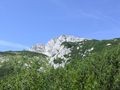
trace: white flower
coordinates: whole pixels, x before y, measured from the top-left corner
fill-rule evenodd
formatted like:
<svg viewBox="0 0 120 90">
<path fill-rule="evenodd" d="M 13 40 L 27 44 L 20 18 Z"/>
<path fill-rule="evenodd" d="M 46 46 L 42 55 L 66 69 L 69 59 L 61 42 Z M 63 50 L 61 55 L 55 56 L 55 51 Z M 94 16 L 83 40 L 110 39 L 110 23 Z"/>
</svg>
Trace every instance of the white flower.
<svg viewBox="0 0 120 90">
<path fill-rule="evenodd" d="M 45 71 L 43 67 L 39 67 L 41 68 L 37 69 L 38 72 L 44 72 Z"/>
<path fill-rule="evenodd" d="M 113 45 L 109 43 L 105 46 L 110 46 Z"/>
<path fill-rule="evenodd" d="M 90 52 L 94 50 L 93 46 L 91 49 L 88 49 L 88 52 Z"/>
<path fill-rule="evenodd" d="M 79 48 L 81 47 L 77 47 L 77 50 L 81 49 Z"/>
<path fill-rule="evenodd" d="M 25 63 L 24 66 L 28 68 L 31 67 L 30 64 Z"/>
</svg>

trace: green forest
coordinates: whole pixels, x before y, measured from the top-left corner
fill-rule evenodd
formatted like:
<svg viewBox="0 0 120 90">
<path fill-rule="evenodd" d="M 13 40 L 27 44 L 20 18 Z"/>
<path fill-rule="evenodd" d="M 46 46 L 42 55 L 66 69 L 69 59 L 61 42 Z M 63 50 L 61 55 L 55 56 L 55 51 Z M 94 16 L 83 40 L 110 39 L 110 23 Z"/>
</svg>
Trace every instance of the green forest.
<svg viewBox="0 0 120 90">
<path fill-rule="evenodd" d="M 114 39 L 110 40 L 92 40 L 84 41 L 83 46 L 80 50 L 76 49 L 79 45 L 79 43 L 78 42 L 74 43 L 70 42 L 65 42 L 62 44 L 69 48 L 73 47 L 72 52 L 70 58 L 65 65 L 65 67 L 60 67 L 55 69 L 55 68 L 48 63 L 50 59 L 47 59 L 47 56 L 42 54 L 28 51 L 12 51 L 0 52 L 0 90 L 120 90 L 120 39 Z M 78 53 L 83 53 L 86 49 L 93 47 L 94 47 L 94 49 L 90 54 L 86 54 L 84 57 Z M 59 58 L 55 60 L 55 63 L 61 63 Z M 107 46 L 105 45 L 109 43 L 111 43 L 111 45 Z M 66 55 L 66 57 L 70 57 L 68 56 Z"/>
</svg>

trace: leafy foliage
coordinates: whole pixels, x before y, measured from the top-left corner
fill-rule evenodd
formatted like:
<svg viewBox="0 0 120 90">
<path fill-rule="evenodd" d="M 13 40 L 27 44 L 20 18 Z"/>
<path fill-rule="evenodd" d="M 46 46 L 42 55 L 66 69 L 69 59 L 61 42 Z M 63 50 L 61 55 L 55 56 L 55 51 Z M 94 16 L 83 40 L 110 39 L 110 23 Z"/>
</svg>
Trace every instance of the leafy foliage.
<svg viewBox="0 0 120 90">
<path fill-rule="evenodd" d="M 72 50 L 71 57 L 68 64 L 66 64 L 64 68 L 60 67 L 56 69 L 49 65 L 48 60 L 47 60 L 45 55 L 40 54 L 26 51 L 12 52 L 2 52 L 0 53 L 0 57 L 3 57 L 0 60 L 5 60 L 4 62 L 0 62 L 0 90 L 119 90 L 120 88 L 120 50 L 119 39 L 117 39 L 117 41 L 113 39 L 114 40 L 107 40 L 101 41 L 93 40 L 89 41 L 85 41 L 82 43 L 83 47 L 79 49 L 76 48 L 80 45 L 79 41 L 78 43 L 63 43 L 64 45 L 69 47 Z M 83 53 L 88 49 L 92 48 L 92 47 L 96 48 L 89 54 L 85 57 L 84 58 L 78 53 Z M 61 63 L 61 59 L 57 59 L 59 60 L 56 60 L 56 63 Z M 105 45 L 109 43 L 113 44 L 111 46 L 107 46 Z"/>
</svg>

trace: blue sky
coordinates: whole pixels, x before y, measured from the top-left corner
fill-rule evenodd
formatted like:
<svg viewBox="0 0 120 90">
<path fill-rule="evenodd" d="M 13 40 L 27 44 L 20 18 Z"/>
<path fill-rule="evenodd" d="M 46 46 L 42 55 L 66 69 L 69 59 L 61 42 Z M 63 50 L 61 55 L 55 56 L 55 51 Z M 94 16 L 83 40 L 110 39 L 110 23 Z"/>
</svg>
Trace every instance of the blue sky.
<svg viewBox="0 0 120 90">
<path fill-rule="evenodd" d="M 84 38 L 105 39 L 120 37 L 120 0 L 0 0 L 0 50 L 18 50 L 32 46 L 33 44 L 40 43 L 45 43 L 49 40 L 54 37 L 56 37 L 62 34 L 73 35 Z"/>
</svg>

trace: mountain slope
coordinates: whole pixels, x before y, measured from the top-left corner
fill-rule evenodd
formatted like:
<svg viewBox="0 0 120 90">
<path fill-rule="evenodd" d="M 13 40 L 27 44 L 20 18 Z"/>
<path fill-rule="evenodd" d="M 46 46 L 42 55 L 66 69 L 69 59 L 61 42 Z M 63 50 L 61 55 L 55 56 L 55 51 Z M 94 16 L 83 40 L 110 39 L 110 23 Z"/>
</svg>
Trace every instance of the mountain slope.
<svg viewBox="0 0 120 90">
<path fill-rule="evenodd" d="M 79 56 L 79 59 L 87 56 L 91 54 L 96 52 L 99 53 L 103 50 L 118 46 L 119 46 L 120 42 L 120 39 L 118 38 L 110 40 L 100 40 L 80 38 L 72 36 L 66 35 L 61 35 L 60 37 L 56 38 L 55 38 L 51 40 L 45 45 L 38 44 L 31 47 L 30 51 L 41 53 L 47 55 L 49 58 L 49 63 L 56 68 L 60 67 L 64 67 L 67 62 L 68 61 L 72 58 L 73 60 L 74 58 Z"/>
<path fill-rule="evenodd" d="M 100 40 L 88 39 L 78 38 L 71 36 L 70 36 L 63 35 L 59 37 L 52 40 L 46 45 L 36 45 L 31 48 L 30 51 L 14 51 L 0 52 L 0 90 L 119 90 L 120 86 L 120 40 L 119 38 L 108 40 Z"/>
</svg>

